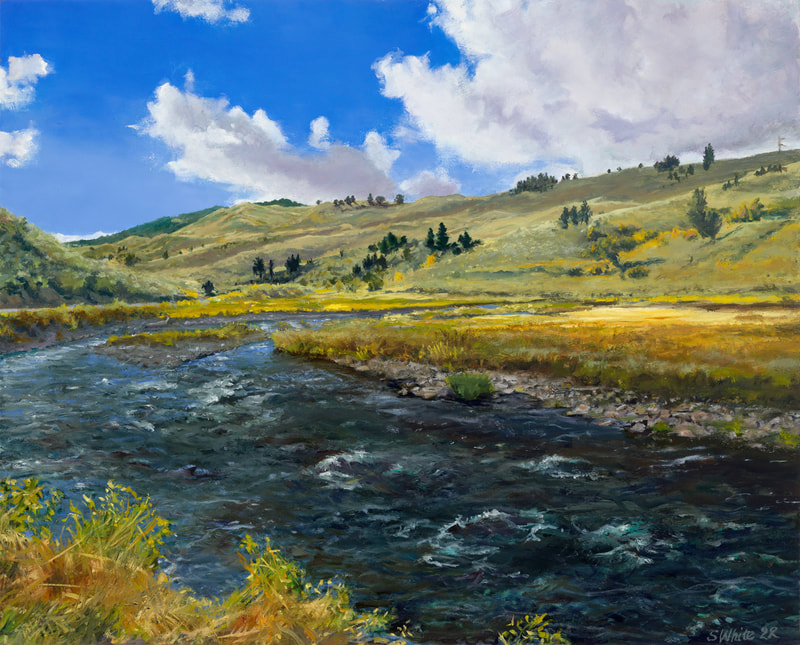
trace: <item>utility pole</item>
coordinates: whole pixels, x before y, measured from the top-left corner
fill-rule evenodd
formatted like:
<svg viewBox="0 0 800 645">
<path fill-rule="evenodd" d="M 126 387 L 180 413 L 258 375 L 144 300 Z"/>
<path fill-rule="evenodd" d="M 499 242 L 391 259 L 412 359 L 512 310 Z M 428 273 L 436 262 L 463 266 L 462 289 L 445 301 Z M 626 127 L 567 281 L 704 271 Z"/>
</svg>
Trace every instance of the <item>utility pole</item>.
<svg viewBox="0 0 800 645">
<path fill-rule="evenodd" d="M 781 152 L 782 148 L 783 146 L 784 148 L 783 137 L 779 136 L 778 136 L 778 152 Z"/>
</svg>

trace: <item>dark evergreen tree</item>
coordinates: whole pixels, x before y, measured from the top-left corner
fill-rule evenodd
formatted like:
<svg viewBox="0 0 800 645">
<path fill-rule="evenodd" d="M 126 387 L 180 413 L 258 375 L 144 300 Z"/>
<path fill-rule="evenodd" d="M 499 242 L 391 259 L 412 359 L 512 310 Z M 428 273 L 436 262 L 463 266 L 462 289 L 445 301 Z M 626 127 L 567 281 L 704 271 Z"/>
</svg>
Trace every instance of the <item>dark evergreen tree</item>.
<svg viewBox="0 0 800 645">
<path fill-rule="evenodd" d="M 713 147 L 710 142 L 704 149 L 703 162 L 702 162 L 704 170 L 708 170 L 715 160 Z"/>
<path fill-rule="evenodd" d="M 299 270 L 301 261 L 299 254 L 296 255 L 292 254 L 287 259 L 285 263 L 286 270 L 291 274 L 296 272 Z"/>
<path fill-rule="evenodd" d="M 559 220 L 561 228 L 566 229 L 568 228 L 570 219 L 570 212 L 569 208 L 565 206 L 562 211 L 561 216 L 560 214 Z"/>
<path fill-rule="evenodd" d="M 273 282 L 274 278 L 274 261 L 271 259 L 269 259 L 268 264 L 268 269 L 270 282 Z"/>
<path fill-rule="evenodd" d="M 473 239 L 466 229 L 463 234 L 458 237 L 458 241 L 464 251 L 469 251 L 477 245 L 482 241 Z M 454 251 L 459 250 L 457 246 L 454 249 Z"/>
<path fill-rule="evenodd" d="M 265 264 L 263 258 L 257 257 L 253 262 L 252 271 L 259 279 L 259 280 L 263 281 L 266 270 Z"/>
<path fill-rule="evenodd" d="M 680 166 L 680 161 L 678 157 L 673 155 L 666 155 L 664 160 L 655 162 L 654 167 L 658 172 L 670 172 Z"/>
<path fill-rule="evenodd" d="M 721 227 L 722 223 L 722 218 L 718 211 L 714 209 L 708 208 L 707 200 L 705 194 L 704 189 L 695 189 L 692 202 L 689 210 L 687 214 L 691 223 L 703 237 L 715 238 Z"/>
<path fill-rule="evenodd" d="M 579 221 L 587 225 L 592 214 L 591 208 L 589 207 L 588 203 L 585 199 L 581 205 L 579 212 Z"/>
<path fill-rule="evenodd" d="M 573 205 L 571 209 L 570 210 L 570 218 L 571 222 L 573 225 L 577 225 L 580 221 L 577 207 Z"/>
<path fill-rule="evenodd" d="M 207 297 L 211 297 L 214 293 L 215 289 L 213 282 L 207 279 L 201 286 L 204 292 Z"/>
<path fill-rule="evenodd" d="M 434 234 L 432 228 L 429 228 L 425 242 L 425 246 L 432 251 L 435 251 L 436 245 Z"/>
<path fill-rule="evenodd" d="M 400 205 L 404 204 L 404 195 L 402 194 L 397 194 L 395 197 L 395 204 Z"/>
<path fill-rule="evenodd" d="M 440 222 L 436 236 L 435 245 L 436 250 L 441 251 L 446 251 L 449 246 L 449 236 L 447 232 L 447 229 L 443 222 Z"/>
</svg>

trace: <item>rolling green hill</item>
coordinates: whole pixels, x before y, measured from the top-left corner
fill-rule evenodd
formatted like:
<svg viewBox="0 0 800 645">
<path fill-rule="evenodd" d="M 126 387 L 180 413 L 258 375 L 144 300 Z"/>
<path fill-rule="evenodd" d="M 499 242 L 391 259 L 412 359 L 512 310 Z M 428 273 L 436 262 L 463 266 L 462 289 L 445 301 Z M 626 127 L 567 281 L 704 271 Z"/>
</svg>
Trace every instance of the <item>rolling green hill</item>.
<svg viewBox="0 0 800 645">
<path fill-rule="evenodd" d="M 401 205 L 369 206 L 363 201 L 351 206 L 328 203 L 304 207 L 282 207 L 246 203 L 213 211 L 169 234 L 126 237 L 114 245 L 95 243 L 84 251 L 90 256 L 118 258 L 131 253 L 137 257 L 136 271 L 155 276 L 175 276 L 194 288 L 208 278 L 222 291 L 253 280 L 252 265 L 255 257 L 274 260 L 278 279 L 283 280 L 285 258 L 298 253 L 304 266 L 294 278 L 302 284 L 348 290 L 366 288 L 366 281 L 352 278 L 351 271 L 389 231 L 409 239 L 409 251 L 389 254 L 387 270 L 377 272 L 385 290 L 521 296 L 556 295 L 581 297 L 677 295 L 686 293 L 795 292 L 800 288 L 798 181 L 800 177 L 800 150 L 717 161 L 707 172 L 696 164 L 694 174 L 672 179 L 651 167 L 628 169 L 603 175 L 560 182 L 549 192 L 502 193 L 481 197 L 431 197 Z M 719 211 L 724 223 L 715 239 L 700 237 L 686 216 L 696 188 L 704 188 L 709 207 Z M 428 227 L 436 231 L 440 221 L 446 225 L 453 243 L 464 230 L 484 243 L 465 254 L 432 254 L 423 245 Z M 585 199 L 593 213 L 588 225 L 559 226 L 559 217 L 564 207 L 579 206 Z M 622 250 L 612 261 L 597 242 L 603 237 L 616 237 Z M 756 221 L 742 221 L 736 214 L 757 199 L 763 207 Z M 783 171 L 760 174 L 760 169 L 780 164 Z"/>
<path fill-rule="evenodd" d="M 109 266 L 108 263 L 83 257 L 78 251 L 63 246 L 54 237 L 23 220 L 0 208 L 0 307 L 26 307 L 78 302 L 107 302 L 117 299 L 131 301 L 154 300 L 167 297 L 180 291 L 174 281 L 163 280 L 157 276 L 135 273 L 124 267 Z"/>
<path fill-rule="evenodd" d="M 500 193 L 481 197 L 428 197 L 409 204 L 369 205 L 365 202 L 297 206 L 284 201 L 210 209 L 157 220 L 70 250 L 34 228 L 5 215 L 4 227 L 25 232 L 33 251 L 23 243 L 3 255 L 1 304 L 48 304 L 64 300 L 153 297 L 172 292 L 178 286 L 197 292 L 204 281 L 211 280 L 219 291 L 229 291 L 254 280 L 253 261 L 258 257 L 274 261 L 276 281 L 357 293 L 369 289 L 403 293 L 441 293 L 486 296 L 586 298 L 676 296 L 688 294 L 794 294 L 800 292 L 800 208 L 799 202 L 800 150 L 718 161 L 705 172 L 698 163 L 693 174 L 681 173 L 678 180 L 650 167 L 631 168 L 598 176 L 560 182 L 547 192 Z M 453 243 L 464 230 L 483 243 L 466 253 L 432 252 L 423 245 L 429 227 L 435 231 L 444 222 Z M 695 189 L 704 189 L 708 209 L 718 211 L 722 225 L 714 239 L 700 235 L 688 217 Z M 374 267 L 354 277 L 352 268 L 371 254 L 382 255 L 375 247 L 390 231 L 408 243 L 386 255 L 386 268 Z M 592 213 L 588 223 L 561 225 L 559 218 L 564 208 L 580 207 L 584 199 Z M 301 258 L 301 269 L 290 276 L 283 266 L 288 257 L 296 254 Z M 8 232 L 0 243 L 7 245 L 17 234 Z"/>
<path fill-rule="evenodd" d="M 204 210 L 181 214 L 175 217 L 164 217 L 111 234 L 88 240 L 77 240 L 66 245 L 77 247 L 91 246 L 99 244 L 112 244 L 129 237 L 135 236 L 149 238 L 159 235 L 172 233 L 223 207 L 218 205 Z"/>
</svg>

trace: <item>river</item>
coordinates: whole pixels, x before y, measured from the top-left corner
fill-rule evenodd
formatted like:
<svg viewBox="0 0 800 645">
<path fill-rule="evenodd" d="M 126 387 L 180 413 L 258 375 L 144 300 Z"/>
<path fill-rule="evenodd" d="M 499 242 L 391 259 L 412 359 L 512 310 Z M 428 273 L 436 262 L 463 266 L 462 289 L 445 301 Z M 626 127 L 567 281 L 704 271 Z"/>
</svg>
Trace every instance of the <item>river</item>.
<svg viewBox="0 0 800 645">
<path fill-rule="evenodd" d="M 755 642 L 798 642 L 798 462 L 790 456 L 698 443 L 634 440 L 611 428 L 535 407 L 520 397 L 483 405 L 401 398 L 374 379 L 327 363 L 311 362 L 274 352 L 271 341 L 258 342 L 174 368 L 135 368 L 93 351 L 103 336 L 39 350 L 0 357 L 0 476 L 35 476 L 75 497 L 100 493 L 109 478 L 152 497 L 160 515 L 170 520 L 177 535 L 168 545 L 165 566 L 176 583 L 215 597 L 229 592 L 244 579 L 236 548 L 243 535 L 269 536 L 274 546 L 304 565 L 313 581 L 332 577 L 348 583 L 360 608 L 389 608 L 415 629 L 415 640 L 427 643 L 491 642 L 512 615 L 543 612 L 576 643 L 721 642 L 722 630 L 752 630 Z"/>
</svg>

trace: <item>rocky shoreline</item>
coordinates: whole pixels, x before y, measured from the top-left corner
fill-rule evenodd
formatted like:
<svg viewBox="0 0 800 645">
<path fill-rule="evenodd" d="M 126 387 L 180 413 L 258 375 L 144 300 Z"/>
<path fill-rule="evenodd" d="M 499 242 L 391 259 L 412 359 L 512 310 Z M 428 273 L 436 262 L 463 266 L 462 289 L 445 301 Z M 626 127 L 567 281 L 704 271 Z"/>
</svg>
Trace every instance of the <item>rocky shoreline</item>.
<svg viewBox="0 0 800 645">
<path fill-rule="evenodd" d="M 485 371 L 494 386 L 493 398 L 522 394 L 529 397 L 535 406 L 563 409 L 568 416 L 581 416 L 594 420 L 601 425 L 618 427 L 627 434 L 655 438 L 678 437 L 686 439 L 716 439 L 761 449 L 797 449 L 800 444 L 800 411 L 777 411 L 750 405 L 734 405 L 676 400 L 662 401 L 635 392 L 606 387 L 576 385 L 567 379 L 550 377 L 527 372 Z M 454 399 L 455 395 L 446 383 L 447 371 L 434 366 L 410 361 L 375 358 L 363 362 L 347 355 L 329 359 L 338 364 L 379 377 L 402 396 L 414 396 L 426 399 Z"/>
</svg>

